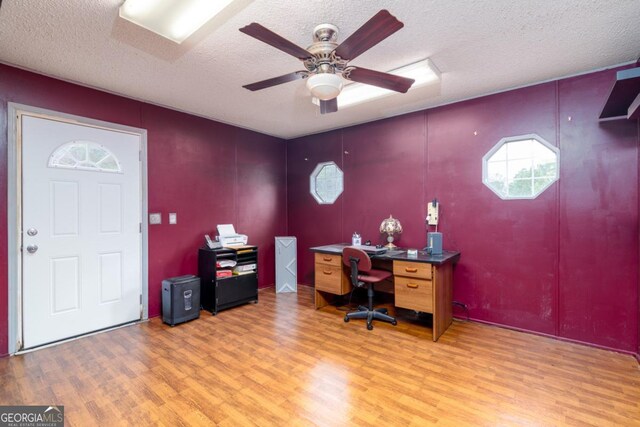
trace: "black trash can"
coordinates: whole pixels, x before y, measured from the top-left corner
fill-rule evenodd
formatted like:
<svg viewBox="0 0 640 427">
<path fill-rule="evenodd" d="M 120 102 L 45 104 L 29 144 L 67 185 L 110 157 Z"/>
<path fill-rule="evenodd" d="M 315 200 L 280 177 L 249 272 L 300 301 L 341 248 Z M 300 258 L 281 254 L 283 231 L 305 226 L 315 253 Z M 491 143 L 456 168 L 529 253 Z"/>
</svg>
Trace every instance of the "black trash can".
<svg viewBox="0 0 640 427">
<path fill-rule="evenodd" d="M 162 281 L 162 303 L 163 321 L 171 326 L 198 318 L 200 314 L 200 278 L 193 275 L 185 275 L 166 279 Z"/>
</svg>

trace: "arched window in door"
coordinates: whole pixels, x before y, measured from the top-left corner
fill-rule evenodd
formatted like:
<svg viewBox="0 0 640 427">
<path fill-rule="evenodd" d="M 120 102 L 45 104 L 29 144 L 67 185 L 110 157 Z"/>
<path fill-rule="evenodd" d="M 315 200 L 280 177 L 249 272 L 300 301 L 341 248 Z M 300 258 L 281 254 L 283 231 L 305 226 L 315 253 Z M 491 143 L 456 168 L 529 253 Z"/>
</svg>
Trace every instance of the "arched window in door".
<svg viewBox="0 0 640 427">
<path fill-rule="evenodd" d="M 122 169 L 119 161 L 115 155 L 109 150 L 96 142 L 88 141 L 71 141 L 60 146 L 49 156 L 48 166 L 54 168 L 72 169 L 114 173 L 122 173 Z"/>
</svg>

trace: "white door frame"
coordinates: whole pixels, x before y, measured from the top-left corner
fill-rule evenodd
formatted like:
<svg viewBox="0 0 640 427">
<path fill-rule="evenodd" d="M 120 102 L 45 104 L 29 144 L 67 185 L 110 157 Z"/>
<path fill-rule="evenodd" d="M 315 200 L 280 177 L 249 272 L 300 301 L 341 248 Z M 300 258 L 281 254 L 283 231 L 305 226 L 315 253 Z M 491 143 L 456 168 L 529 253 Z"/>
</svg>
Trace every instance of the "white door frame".
<svg viewBox="0 0 640 427">
<path fill-rule="evenodd" d="M 141 293 L 142 297 L 141 306 L 142 311 L 141 316 L 142 321 L 148 319 L 148 224 L 146 219 L 148 211 L 147 188 L 147 130 L 58 112 L 50 110 L 9 102 L 7 122 L 8 132 L 8 198 L 7 202 L 8 236 L 8 339 L 8 354 L 14 354 L 23 348 L 22 277 L 21 234 L 22 175 L 21 158 L 22 149 L 21 128 L 22 116 L 31 116 L 50 119 L 62 122 L 94 127 L 133 134 L 140 136 L 140 171 L 141 201 L 140 205 L 141 215 Z"/>
</svg>

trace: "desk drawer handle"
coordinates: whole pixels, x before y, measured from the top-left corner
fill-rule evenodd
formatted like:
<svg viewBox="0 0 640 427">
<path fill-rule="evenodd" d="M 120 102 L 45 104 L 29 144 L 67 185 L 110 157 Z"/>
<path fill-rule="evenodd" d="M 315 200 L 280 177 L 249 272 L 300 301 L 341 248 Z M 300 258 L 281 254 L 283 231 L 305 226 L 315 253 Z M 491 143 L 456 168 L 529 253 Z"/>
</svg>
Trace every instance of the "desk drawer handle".
<svg viewBox="0 0 640 427">
<path fill-rule="evenodd" d="M 331 261 L 332 261 L 332 257 L 323 257 L 323 260 L 328 262 Z"/>
<path fill-rule="evenodd" d="M 417 284 L 411 283 L 407 283 L 407 287 L 409 288 L 416 289 L 420 286 Z"/>
<path fill-rule="evenodd" d="M 331 275 L 333 272 L 329 270 L 323 270 L 323 273 L 326 275 Z"/>
<path fill-rule="evenodd" d="M 405 267 L 405 271 L 411 273 L 416 273 L 418 272 L 418 268 L 413 268 Z"/>
</svg>

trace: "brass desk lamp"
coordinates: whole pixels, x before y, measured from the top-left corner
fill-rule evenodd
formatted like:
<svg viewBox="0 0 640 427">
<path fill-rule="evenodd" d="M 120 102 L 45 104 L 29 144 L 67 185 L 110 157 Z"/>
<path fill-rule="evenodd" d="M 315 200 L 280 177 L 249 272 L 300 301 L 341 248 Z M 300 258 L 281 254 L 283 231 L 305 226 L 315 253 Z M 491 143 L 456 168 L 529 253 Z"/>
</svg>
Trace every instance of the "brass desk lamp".
<svg viewBox="0 0 640 427">
<path fill-rule="evenodd" d="M 393 244 L 394 238 L 394 234 L 401 234 L 403 230 L 401 224 L 398 219 L 393 218 L 391 214 L 387 219 L 383 220 L 380 226 L 380 233 L 384 234 L 385 233 L 388 235 L 387 240 L 389 242 L 385 246 L 386 248 L 391 249 L 398 247 Z"/>
</svg>

